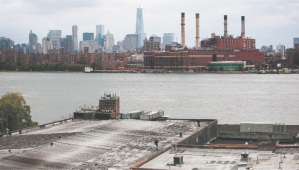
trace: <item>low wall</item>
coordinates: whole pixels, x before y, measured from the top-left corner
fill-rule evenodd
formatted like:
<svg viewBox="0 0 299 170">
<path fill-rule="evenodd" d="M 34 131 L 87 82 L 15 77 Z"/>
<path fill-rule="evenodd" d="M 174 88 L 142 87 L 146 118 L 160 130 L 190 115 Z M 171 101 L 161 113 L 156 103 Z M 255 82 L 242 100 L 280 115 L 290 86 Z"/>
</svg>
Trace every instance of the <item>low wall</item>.
<svg viewBox="0 0 299 170">
<path fill-rule="evenodd" d="M 183 145 L 201 145 L 217 138 L 218 130 L 218 121 L 217 119 L 215 120 L 205 127 L 201 129 L 184 139 L 179 142 L 178 141 L 178 145 L 182 144 Z"/>
</svg>

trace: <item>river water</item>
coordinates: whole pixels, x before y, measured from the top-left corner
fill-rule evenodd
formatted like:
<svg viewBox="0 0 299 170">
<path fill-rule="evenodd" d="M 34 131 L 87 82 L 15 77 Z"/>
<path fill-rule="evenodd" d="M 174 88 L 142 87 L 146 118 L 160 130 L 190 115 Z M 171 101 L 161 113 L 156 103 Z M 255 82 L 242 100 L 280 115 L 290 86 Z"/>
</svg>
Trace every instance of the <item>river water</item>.
<svg viewBox="0 0 299 170">
<path fill-rule="evenodd" d="M 150 111 L 157 110 L 164 110 L 165 114 L 173 118 L 217 118 L 220 124 L 236 124 L 242 122 L 268 122 L 292 124 L 298 124 L 299 120 L 299 74 L 160 74 L 120 73 L 97 73 L 93 74 L 77 73 L 54 73 L 0 72 L 0 95 L 10 92 L 20 92 L 31 107 L 31 111 L 32 119 L 39 122 L 41 124 L 61 119 L 61 116 L 72 114 L 81 104 L 94 105 L 98 105 L 100 96 L 105 92 L 113 92 L 120 93 L 120 112 L 127 112 L 138 110 Z"/>
</svg>

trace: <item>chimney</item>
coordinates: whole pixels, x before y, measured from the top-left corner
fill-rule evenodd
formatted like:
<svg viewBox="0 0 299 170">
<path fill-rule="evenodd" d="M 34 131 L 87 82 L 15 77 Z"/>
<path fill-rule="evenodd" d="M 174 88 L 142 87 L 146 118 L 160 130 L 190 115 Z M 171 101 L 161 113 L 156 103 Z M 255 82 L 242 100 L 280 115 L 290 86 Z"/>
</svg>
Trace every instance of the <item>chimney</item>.
<svg viewBox="0 0 299 170">
<path fill-rule="evenodd" d="M 185 13 L 181 13 L 181 41 L 182 47 L 184 50 L 185 46 Z"/>
<path fill-rule="evenodd" d="M 227 15 L 224 15 L 224 38 L 228 38 L 227 29 Z"/>
<path fill-rule="evenodd" d="M 241 36 L 242 38 L 245 37 L 245 16 L 241 16 Z"/>
<path fill-rule="evenodd" d="M 199 34 L 199 13 L 196 13 L 196 48 L 199 48 L 199 37 L 200 39 Z"/>
</svg>

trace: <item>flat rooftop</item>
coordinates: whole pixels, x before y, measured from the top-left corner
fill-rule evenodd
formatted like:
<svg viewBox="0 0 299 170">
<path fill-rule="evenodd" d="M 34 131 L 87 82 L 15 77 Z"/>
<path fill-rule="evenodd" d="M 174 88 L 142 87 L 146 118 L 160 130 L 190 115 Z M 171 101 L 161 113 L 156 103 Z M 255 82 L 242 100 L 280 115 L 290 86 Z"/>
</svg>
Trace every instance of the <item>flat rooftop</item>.
<svg viewBox="0 0 299 170">
<path fill-rule="evenodd" d="M 148 168 L 155 169 L 178 169 L 191 170 L 194 168 L 203 168 L 205 164 L 213 161 L 218 162 L 222 161 L 223 162 L 227 161 L 228 162 L 237 161 L 235 162 L 241 163 L 241 152 L 248 152 L 250 158 L 247 165 L 238 167 L 239 170 L 246 169 L 246 167 L 252 167 L 256 170 L 270 170 L 279 168 L 279 163 L 282 159 L 281 168 L 285 170 L 294 170 L 299 169 L 299 154 L 297 149 L 295 154 L 291 154 L 289 151 L 285 156 L 287 158 L 283 158 L 284 156 L 283 154 L 277 154 L 267 151 L 248 150 L 228 149 L 208 149 L 190 148 L 178 147 L 177 151 L 173 150 L 173 151 L 170 150 L 159 156 L 147 163 L 140 167 L 140 169 L 144 169 Z M 166 164 L 175 162 L 173 157 L 177 155 L 178 156 L 183 156 L 183 165 L 169 166 Z M 257 155 L 260 162 L 257 165 Z"/>
<path fill-rule="evenodd" d="M 117 120 L 112 120 L 91 121 L 87 120 L 76 120 L 48 126 L 44 128 L 36 129 L 25 132 L 21 134 L 13 134 L 8 137 L 4 137 L 0 138 L 0 169 L 99 169 L 104 168 L 127 169 L 134 165 L 138 162 L 158 152 L 153 142 L 157 139 L 159 140 L 159 150 L 169 147 L 170 144 L 177 142 L 182 139 L 180 136 L 181 131 L 184 138 L 207 125 L 208 121 L 201 121 L 201 127 L 198 127 L 196 121 L 184 120 L 148 121 L 129 119 L 121 119 Z M 53 146 L 49 145 L 53 141 Z"/>
</svg>

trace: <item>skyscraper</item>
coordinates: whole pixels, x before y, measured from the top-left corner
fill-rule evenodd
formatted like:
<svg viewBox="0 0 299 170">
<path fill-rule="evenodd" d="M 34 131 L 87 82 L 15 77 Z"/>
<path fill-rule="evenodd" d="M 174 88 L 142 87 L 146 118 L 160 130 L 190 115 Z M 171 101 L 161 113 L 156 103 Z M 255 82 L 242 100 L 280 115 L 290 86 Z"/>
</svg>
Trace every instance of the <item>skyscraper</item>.
<svg viewBox="0 0 299 170">
<path fill-rule="evenodd" d="M 34 48 L 35 50 L 37 45 L 38 39 L 37 35 L 32 32 L 32 30 L 30 30 L 29 37 L 29 52 L 38 52 L 33 50 Z"/>
<path fill-rule="evenodd" d="M 60 44 L 61 34 L 61 30 L 50 30 L 49 34 L 52 39 L 52 43 L 53 47 L 57 49 L 57 50 L 60 49 Z"/>
<path fill-rule="evenodd" d="M 146 37 L 146 34 L 144 32 L 143 17 L 142 7 L 141 9 L 139 5 L 139 8 L 137 8 L 136 23 L 136 33 L 134 33 L 138 36 L 137 40 L 138 38 L 137 43 L 137 48 L 139 48 L 143 46 L 144 45 L 144 41 Z"/>
<path fill-rule="evenodd" d="M 101 45 L 101 39 L 103 38 L 104 32 L 104 25 L 96 25 L 96 37 L 98 41 L 98 44 Z"/>
<path fill-rule="evenodd" d="M 87 41 L 94 40 L 94 33 L 89 33 L 85 32 L 84 34 L 83 32 L 83 41 Z"/>
<path fill-rule="evenodd" d="M 105 51 L 110 52 L 112 52 L 113 44 L 114 46 L 114 38 L 113 34 L 110 33 L 108 29 L 108 32 L 106 36 L 106 38 Z"/>
<path fill-rule="evenodd" d="M 74 52 L 78 52 L 78 35 L 77 37 L 78 30 L 78 26 L 77 25 L 73 25 L 72 28 L 72 34 L 73 48 Z"/>
</svg>

